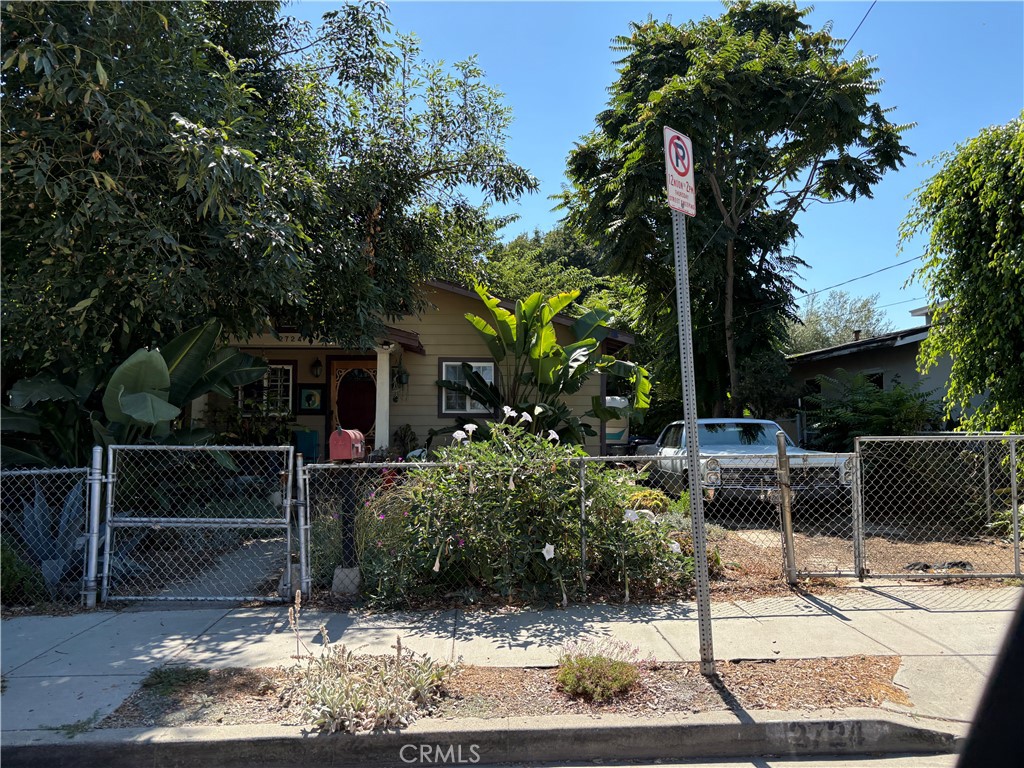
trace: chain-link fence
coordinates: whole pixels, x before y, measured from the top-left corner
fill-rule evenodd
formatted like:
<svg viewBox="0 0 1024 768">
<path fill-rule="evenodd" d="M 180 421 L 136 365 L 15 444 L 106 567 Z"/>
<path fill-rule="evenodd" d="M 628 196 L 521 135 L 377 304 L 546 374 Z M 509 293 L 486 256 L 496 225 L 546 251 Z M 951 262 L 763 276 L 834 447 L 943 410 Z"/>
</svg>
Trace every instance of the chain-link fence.
<svg viewBox="0 0 1024 768">
<path fill-rule="evenodd" d="M 294 574 L 291 516 L 293 449 L 289 447 L 163 446 L 115 446 L 108 450 L 108 491 L 105 523 L 100 530 L 104 544 L 102 558 L 104 600 L 162 599 L 167 600 L 274 600 L 290 594 Z"/>
<path fill-rule="evenodd" d="M 4 606 L 35 605 L 46 603 L 76 604 L 82 601 L 88 554 L 87 530 L 90 517 L 90 471 L 85 468 L 56 469 L 6 470 L 0 472 L 0 504 L 3 510 L 0 538 L 2 577 L 2 598 Z"/>
<path fill-rule="evenodd" d="M 796 576 L 857 575 L 858 534 L 859 528 L 855 511 L 858 491 L 857 458 L 854 454 L 828 453 L 787 453 L 780 483 L 788 481 L 792 528 L 791 535 L 783 528 L 784 536 L 792 536 L 793 565 Z"/>
<path fill-rule="evenodd" d="M 694 565 L 687 470 L 682 456 L 623 456 L 537 462 L 504 460 L 489 465 L 418 463 L 309 465 L 303 473 L 309 518 L 310 571 L 313 590 L 356 591 L 383 602 L 411 604 L 458 601 L 471 602 L 512 599 L 617 600 L 687 593 Z M 777 458 L 770 456 L 719 457 L 705 468 L 706 538 L 711 574 L 720 576 L 726 563 L 776 580 L 782 573 Z"/>
<path fill-rule="evenodd" d="M 915 437 L 860 437 L 857 448 L 860 459 L 863 520 L 863 554 L 865 571 L 876 576 L 959 577 L 982 576 L 1020 576 L 1020 522 L 1021 488 L 1024 484 L 1020 454 L 1024 447 L 1024 437 L 1000 435 L 948 435 Z"/>
</svg>

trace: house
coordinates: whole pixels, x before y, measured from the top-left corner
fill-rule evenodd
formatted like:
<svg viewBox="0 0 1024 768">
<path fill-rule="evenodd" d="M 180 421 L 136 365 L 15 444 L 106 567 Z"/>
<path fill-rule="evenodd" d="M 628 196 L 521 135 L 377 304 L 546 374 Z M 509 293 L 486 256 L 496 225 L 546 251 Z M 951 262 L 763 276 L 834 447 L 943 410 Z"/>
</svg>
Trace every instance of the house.
<svg viewBox="0 0 1024 768">
<path fill-rule="evenodd" d="M 310 431 L 300 437 L 300 449 L 309 454 L 314 448 L 321 458 L 326 456 L 327 438 L 335 428 L 358 429 L 367 436 L 367 450 L 388 446 L 396 429 L 408 425 L 422 447 L 430 429 L 464 424 L 468 418 L 490 417 L 490 410 L 463 396 L 437 386 L 438 379 L 456 379 L 462 376 L 461 363 L 470 363 L 488 381 L 497 376 L 497 368 L 483 340 L 465 318 L 466 313 L 486 315 L 486 309 L 475 292 L 447 282 L 429 281 L 423 288 L 429 308 L 418 316 L 408 316 L 388 327 L 375 350 L 367 351 L 345 349 L 325 343 L 311 343 L 295 334 L 263 335 L 238 345 L 241 350 L 266 359 L 270 367 L 260 390 L 271 413 L 294 416 L 294 422 Z M 605 375 L 594 375 L 581 390 L 565 400 L 575 412 L 590 410 L 593 396 L 605 396 Z M 611 354 L 634 341 L 631 334 L 613 329 L 604 343 L 604 351 Z M 571 318 L 559 315 L 554 318 L 559 344 L 572 343 Z M 585 447 L 592 453 L 606 453 L 608 427 L 601 423 L 598 437 Z M 514 309 L 513 303 L 501 302 L 505 308 Z M 621 430 L 621 425 L 613 425 L 613 434 Z"/>
<path fill-rule="evenodd" d="M 925 307 L 910 311 L 911 316 L 922 319 L 912 328 L 862 339 L 859 331 L 854 331 L 854 338 L 847 342 L 830 347 L 789 356 L 790 378 L 802 392 L 819 392 L 818 375 L 834 376 L 839 368 L 851 374 L 862 374 L 883 389 L 890 389 L 897 381 L 907 386 L 918 384 L 922 392 L 930 393 L 935 400 L 942 399 L 953 363 L 949 357 L 943 358 L 924 375 L 918 371 L 917 360 L 921 342 L 927 338 L 931 323 L 931 308 Z M 801 402 L 795 419 L 780 420 L 780 424 L 798 442 L 803 442 L 806 435 L 805 411 Z"/>
</svg>

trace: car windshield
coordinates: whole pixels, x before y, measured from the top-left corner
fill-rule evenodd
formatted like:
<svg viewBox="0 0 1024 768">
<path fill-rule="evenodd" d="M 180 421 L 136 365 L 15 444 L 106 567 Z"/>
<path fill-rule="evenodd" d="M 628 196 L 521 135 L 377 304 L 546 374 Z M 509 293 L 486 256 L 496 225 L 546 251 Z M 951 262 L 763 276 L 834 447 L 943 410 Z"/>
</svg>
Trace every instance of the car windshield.
<svg viewBox="0 0 1024 768">
<path fill-rule="evenodd" d="M 779 429 L 775 424 L 740 422 L 726 422 L 714 424 L 703 424 L 698 426 L 699 443 L 702 448 L 709 447 L 761 446 L 774 450 L 776 446 L 776 433 Z"/>
</svg>

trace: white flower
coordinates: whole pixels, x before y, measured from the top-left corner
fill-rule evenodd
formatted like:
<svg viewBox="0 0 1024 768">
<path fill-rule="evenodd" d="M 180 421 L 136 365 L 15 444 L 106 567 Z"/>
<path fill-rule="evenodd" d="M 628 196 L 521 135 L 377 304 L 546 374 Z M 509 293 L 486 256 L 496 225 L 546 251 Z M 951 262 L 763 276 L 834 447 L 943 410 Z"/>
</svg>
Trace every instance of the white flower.
<svg viewBox="0 0 1024 768">
<path fill-rule="evenodd" d="M 452 436 L 454 440 L 461 441 L 466 440 L 468 436 L 465 431 L 460 430 L 456 430 Z"/>
<path fill-rule="evenodd" d="M 560 438 L 555 430 L 549 430 L 547 437 L 547 439 L 553 442 L 558 442 Z"/>
<path fill-rule="evenodd" d="M 674 541 L 670 541 L 670 549 L 672 552 L 677 554 L 681 552 L 681 548 L 678 542 Z"/>
<path fill-rule="evenodd" d="M 525 422 L 529 423 L 533 421 L 532 417 L 528 413 L 524 412 L 520 416 L 519 423 Z"/>
<path fill-rule="evenodd" d="M 640 509 L 642 510 L 637 510 L 638 514 L 645 517 L 651 522 L 656 522 L 656 518 L 653 512 L 645 509 Z"/>
<path fill-rule="evenodd" d="M 624 516 L 624 521 L 629 522 L 634 522 L 639 519 L 639 515 L 637 511 L 630 509 L 626 509 Z"/>
<path fill-rule="evenodd" d="M 478 425 L 470 423 L 463 426 L 463 430 L 471 436 L 475 430 L 476 432 Z"/>
<path fill-rule="evenodd" d="M 542 553 L 547 561 L 553 558 L 555 554 L 555 550 L 552 544 L 548 543 L 542 550 Z"/>
<path fill-rule="evenodd" d="M 518 415 L 516 411 L 507 405 L 503 407 L 504 419 L 513 418 Z"/>
</svg>

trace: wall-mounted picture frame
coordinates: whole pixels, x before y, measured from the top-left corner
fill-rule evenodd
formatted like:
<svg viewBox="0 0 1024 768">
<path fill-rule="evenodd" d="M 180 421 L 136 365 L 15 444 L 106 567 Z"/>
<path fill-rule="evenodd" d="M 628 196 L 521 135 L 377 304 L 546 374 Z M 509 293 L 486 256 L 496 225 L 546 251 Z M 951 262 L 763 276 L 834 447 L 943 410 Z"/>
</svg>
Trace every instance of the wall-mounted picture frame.
<svg viewBox="0 0 1024 768">
<path fill-rule="evenodd" d="M 316 415 L 324 413 L 325 401 L 325 385 L 321 384 L 300 384 L 298 395 L 297 413 L 301 415 Z"/>
</svg>

